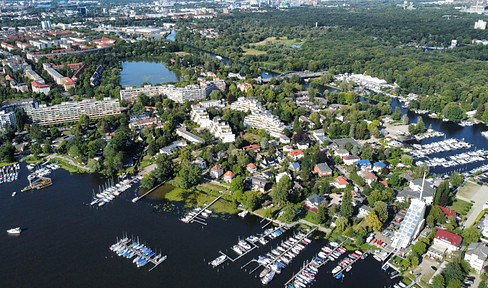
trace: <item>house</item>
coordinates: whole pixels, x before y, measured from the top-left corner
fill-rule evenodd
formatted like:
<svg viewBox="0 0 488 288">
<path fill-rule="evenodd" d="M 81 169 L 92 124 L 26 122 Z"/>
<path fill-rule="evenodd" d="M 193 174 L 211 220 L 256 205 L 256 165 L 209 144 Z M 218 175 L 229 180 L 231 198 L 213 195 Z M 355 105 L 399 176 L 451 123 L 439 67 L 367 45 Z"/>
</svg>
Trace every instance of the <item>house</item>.
<svg viewBox="0 0 488 288">
<path fill-rule="evenodd" d="M 280 164 L 283 160 L 284 161 L 285 158 L 284 154 L 279 151 L 275 151 L 277 152 L 275 154 L 278 161 Z"/>
<path fill-rule="evenodd" d="M 283 152 L 289 152 L 293 151 L 293 147 L 290 145 L 285 145 L 283 148 Z"/>
<path fill-rule="evenodd" d="M 471 268 L 475 270 L 479 275 L 483 269 L 484 263 L 487 258 L 488 254 L 488 248 L 486 244 L 480 243 L 471 243 L 468 247 L 466 252 L 465 253 L 464 259 L 470 264 Z"/>
<path fill-rule="evenodd" d="M 288 157 L 289 155 L 292 159 L 296 161 L 297 160 L 303 157 L 304 157 L 304 152 L 298 149 L 297 150 L 293 150 L 289 152 L 288 153 Z"/>
<path fill-rule="evenodd" d="M 294 162 L 289 164 L 289 168 L 290 170 L 295 172 L 299 172 L 301 168 L 299 162 Z"/>
<path fill-rule="evenodd" d="M 199 157 L 197 157 L 193 162 L 192 160 L 192 164 L 193 164 L 200 168 L 201 169 L 206 169 L 207 165 L 206 167 L 206 162 L 203 158 Z"/>
<path fill-rule="evenodd" d="M 356 161 L 357 168 L 360 170 L 372 169 L 372 165 L 371 162 L 367 159 L 362 159 L 364 160 L 360 160 Z"/>
<path fill-rule="evenodd" d="M 423 179 L 418 178 L 420 179 L 415 179 L 409 182 L 409 188 L 415 192 L 419 193 L 420 194 L 422 190 L 422 186 L 423 188 L 423 196 L 427 204 L 429 205 L 432 203 L 434 194 L 435 194 L 435 190 L 432 183 L 431 182 L 426 180 L 424 184 L 422 183 Z"/>
<path fill-rule="evenodd" d="M 303 205 L 304 206 L 310 211 L 317 213 L 319 207 L 325 200 L 325 196 L 322 194 L 314 194 L 307 197 L 307 198 Z"/>
<path fill-rule="evenodd" d="M 260 146 L 256 144 L 251 144 L 251 145 L 243 147 L 243 150 L 248 151 L 252 150 L 254 151 L 258 151 L 260 150 Z"/>
<path fill-rule="evenodd" d="M 344 162 L 345 165 L 352 165 L 356 163 L 358 161 L 362 159 L 359 156 L 355 155 L 349 155 L 347 156 L 343 156 L 342 158 Z"/>
<path fill-rule="evenodd" d="M 260 176 L 263 178 L 267 179 L 271 179 L 274 175 L 272 172 L 268 171 L 263 171 L 265 172 L 260 173 Z"/>
<path fill-rule="evenodd" d="M 282 177 L 286 176 L 291 180 L 292 178 L 290 174 L 286 172 L 284 172 L 277 174 L 277 175 L 275 179 L 277 184 L 279 182 Z"/>
<path fill-rule="evenodd" d="M 236 174 L 230 171 L 228 171 L 224 174 L 223 179 L 223 181 L 227 183 L 233 182 L 232 181 L 236 176 Z"/>
<path fill-rule="evenodd" d="M 386 180 L 384 180 L 382 181 L 378 182 L 382 184 L 386 187 L 388 187 L 388 184 Z"/>
<path fill-rule="evenodd" d="M 403 173 L 399 175 L 399 177 L 404 179 L 408 181 L 409 182 L 414 180 L 413 176 L 411 176 L 411 175 L 407 173 Z"/>
<path fill-rule="evenodd" d="M 245 83 L 238 83 L 237 88 L 242 92 L 246 92 L 250 89 L 252 88 L 252 84 L 244 82 Z"/>
<path fill-rule="evenodd" d="M 214 179 L 216 179 L 223 175 L 224 172 L 222 166 L 218 164 L 214 166 L 213 166 L 210 171 L 210 176 Z"/>
<path fill-rule="evenodd" d="M 350 155 L 349 151 L 345 149 L 336 149 L 338 150 L 334 150 L 334 155 L 341 157 L 347 156 Z"/>
<path fill-rule="evenodd" d="M 371 172 L 367 170 L 362 170 L 357 173 L 360 177 L 362 177 L 366 184 L 370 185 L 375 181 L 377 181 L 377 176 Z"/>
<path fill-rule="evenodd" d="M 160 149 L 159 152 L 161 154 L 171 155 L 174 150 L 179 148 L 182 147 L 186 147 L 187 145 L 186 141 L 174 141 L 173 143 Z"/>
<path fill-rule="evenodd" d="M 297 143 L 297 148 L 301 150 L 305 150 L 305 149 L 309 148 L 309 144 L 306 142 L 299 142 L 301 143 Z"/>
<path fill-rule="evenodd" d="M 450 252 L 458 250 L 462 241 L 462 237 L 456 234 L 450 232 L 443 229 L 439 229 L 436 234 L 434 238 L 434 245 L 442 250 Z"/>
<path fill-rule="evenodd" d="M 273 157 L 266 157 L 268 158 L 264 158 L 260 164 L 263 168 L 268 168 L 272 166 L 276 165 L 276 159 Z"/>
<path fill-rule="evenodd" d="M 229 156 L 228 155 L 225 151 L 220 150 L 222 151 L 218 151 L 216 155 L 213 157 L 214 161 L 220 161 L 221 159 L 225 159 Z"/>
<path fill-rule="evenodd" d="M 380 162 L 376 162 L 375 164 L 374 162 L 373 171 L 378 172 L 379 172 L 388 165 L 384 164 L 386 163 Z"/>
<path fill-rule="evenodd" d="M 361 205 L 363 206 L 360 206 L 358 210 L 358 214 L 357 217 L 360 218 L 364 218 L 368 216 L 371 209 L 372 211 L 372 208 L 371 207 L 366 205 Z"/>
<path fill-rule="evenodd" d="M 446 217 L 447 218 L 452 217 L 456 218 L 457 217 L 457 213 L 456 211 L 449 208 L 438 205 L 436 205 L 437 207 L 441 209 L 441 210 L 444 214 Z"/>
<path fill-rule="evenodd" d="M 332 175 L 332 169 L 326 164 L 328 163 L 319 163 L 314 166 L 314 173 L 318 174 L 319 177 L 325 176 L 329 176 Z"/>
<path fill-rule="evenodd" d="M 346 178 L 342 176 L 337 176 L 330 184 L 337 188 L 341 189 L 346 187 L 349 183 Z"/>
<path fill-rule="evenodd" d="M 253 177 L 247 177 L 245 181 L 246 186 L 248 187 L 252 190 L 259 191 L 263 193 L 271 189 L 271 183 L 265 179 L 260 177 L 256 177 L 252 176 Z"/>
<path fill-rule="evenodd" d="M 251 163 L 249 163 L 246 168 L 249 173 L 253 173 L 257 172 L 257 166 L 255 164 Z"/>
</svg>

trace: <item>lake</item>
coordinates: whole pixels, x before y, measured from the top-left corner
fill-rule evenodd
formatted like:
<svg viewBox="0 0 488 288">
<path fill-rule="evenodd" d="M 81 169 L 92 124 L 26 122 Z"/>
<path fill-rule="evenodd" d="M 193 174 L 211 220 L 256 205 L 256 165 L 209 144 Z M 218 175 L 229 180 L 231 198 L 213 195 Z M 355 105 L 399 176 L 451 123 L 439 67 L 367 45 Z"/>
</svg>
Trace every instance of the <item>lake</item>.
<svg viewBox="0 0 488 288">
<path fill-rule="evenodd" d="M 154 85 L 162 83 L 174 82 L 179 81 L 179 76 L 174 72 L 169 70 L 165 65 L 160 62 L 144 61 L 123 61 L 122 64 L 123 69 L 121 73 L 121 86 L 140 86 L 143 82 L 148 82 Z"/>
<path fill-rule="evenodd" d="M 282 241 L 293 234 L 291 230 L 233 263 L 227 262 L 217 269 L 212 269 L 207 263 L 219 256 L 219 251 L 235 256 L 230 249 L 238 240 L 263 231 L 259 218 L 249 215 L 244 218 L 227 214 L 209 218 L 205 227 L 195 224 L 186 224 L 178 220 L 188 211 L 179 203 L 145 198 L 135 204 L 131 202 L 136 188 L 131 188 L 105 206 L 98 208 L 88 207 L 92 194 L 105 180 L 95 175 L 70 173 L 60 169 L 51 174 L 54 185 L 39 191 L 19 193 L 14 197 L 9 196 L 14 191 L 20 191 L 27 183 L 28 171 L 23 163 L 18 181 L 0 185 L 0 241 L 4 249 L 0 249 L 0 287 L 117 287 L 122 288 L 147 287 L 262 287 L 256 274 L 250 275 L 240 268 L 250 260 L 269 251 Z M 331 262 L 320 269 L 313 287 L 390 287 L 393 282 L 380 268 L 380 264 L 371 257 L 358 261 L 342 281 L 334 279 L 330 272 L 336 264 Z M 109 248 L 123 234 L 136 237 L 154 249 L 161 250 L 169 258 L 150 273 L 147 269 L 153 265 L 138 268 L 129 260 L 115 255 Z M 282 287 L 291 276 L 299 270 L 302 263 L 318 253 L 326 241 L 314 240 L 267 287 Z M 20 225 L 24 230 L 19 237 L 7 236 L 6 230 Z M 155 205 L 165 206 L 164 212 L 154 209 Z"/>
</svg>

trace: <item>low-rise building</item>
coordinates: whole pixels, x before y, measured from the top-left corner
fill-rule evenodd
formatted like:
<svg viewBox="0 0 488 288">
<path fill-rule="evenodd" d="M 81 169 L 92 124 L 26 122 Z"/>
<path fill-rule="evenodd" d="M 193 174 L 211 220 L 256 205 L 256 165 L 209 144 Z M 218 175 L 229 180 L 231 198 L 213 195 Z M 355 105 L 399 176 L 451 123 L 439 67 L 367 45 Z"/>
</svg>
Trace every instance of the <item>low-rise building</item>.
<svg viewBox="0 0 488 288">
<path fill-rule="evenodd" d="M 372 168 L 371 162 L 367 159 L 362 159 L 364 160 L 360 160 L 356 161 L 356 166 L 357 166 L 359 170 L 370 169 Z"/>
<path fill-rule="evenodd" d="M 171 144 L 167 146 L 160 149 L 159 153 L 162 154 L 171 155 L 175 149 L 178 149 L 182 147 L 186 147 L 187 145 L 186 141 L 181 140 L 179 141 L 175 141 Z"/>
<path fill-rule="evenodd" d="M 486 261 L 488 254 L 488 247 L 483 243 L 471 243 L 468 247 L 466 252 L 465 253 L 464 259 L 470 264 L 471 268 L 475 270 L 478 274 L 482 271 L 484 266 L 484 262 Z"/>
<path fill-rule="evenodd" d="M 319 163 L 314 166 L 314 173 L 315 173 L 320 177 L 324 176 L 328 176 L 332 175 L 332 169 L 326 164 L 328 163 Z"/>
<path fill-rule="evenodd" d="M 227 171 L 224 175 L 223 177 L 223 181 L 227 183 L 231 183 L 232 181 L 236 176 L 236 174 L 231 171 Z"/>
<path fill-rule="evenodd" d="M 304 152 L 300 150 L 296 149 L 298 150 L 293 150 L 289 152 L 288 151 L 288 156 L 289 156 L 294 160 L 296 161 L 297 160 L 303 157 L 304 157 Z"/>
<path fill-rule="evenodd" d="M 263 193 L 267 191 L 271 188 L 271 183 L 264 178 L 260 177 L 250 176 L 252 177 L 247 177 L 245 181 L 245 185 L 250 189 L 255 191 L 259 191 Z"/>
<path fill-rule="evenodd" d="M 374 182 L 377 181 L 377 176 L 371 172 L 367 170 L 362 170 L 357 173 L 360 177 L 362 177 L 366 184 L 370 185 Z"/>
<path fill-rule="evenodd" d="M 349 155 L 347 156 L 343 156 L 342 158 L 344 162 L 345 165 L 352 165 L 362 159 L 359 156 L 355 155 Z"/>
<path fill-rule="evenodd" d="M 333 179 L 335 180 L 330 183 L 330 184 L 335 187 L 339 189 L 341 189 L 346 188 L 349 183 L 345 177 L 343 176 L 339 176 Z"/>
<path fill-rule="evenodd" d="M 204 142 L 203 138 L 199 137 L 192 133 L 186 130 L 186 128 L 182 127 L 183 128 L 176 129 L 176 134 L 181 137 L 193 143 L 203 144 Z"/>
<path fill-rule="evenodd" d="M 358 210 L 358 214 L 357 217 L 359 218 L 363 218 L 367 217 L 372 209 L 371 207 L 366 205 L 361 205 Z"/>
<path fill-rule="evenodd" d="M 32 91 L 35 93 L 42 93 L 46 95 L 50 92 L 50 86 L 46 84 L 42 84 L 36 81 L 32 81 L 31 83 Z"/>
<path fill-rule="evenodd" d="M 213 166 L 210 171 L 210 176 L 214 179 L 216 179 L 223 175 L 224 171 L 224 170 L 221 165 L 217 164 L 218 165 Z"/>
<path fill-rule="evenodd" d="M 304 206 L 309 210 L 316 213 L 321 204 L 325 201 L 325 196 L 322 194 L 313 194 L 309 196 L 304 203 Z"/>
<path fill-rule="evenodd" d="M 257 172 L 257 166 L 255 164 L 251 163 L 249 163 L 246 168 L 249 173 L 253 173 Z"/>
<path fill-rule="evenodd" d="M 196 159 L 192 161 L 192 165 L 193 164 L 200 168 L 201 169 L 206 169 L 207 165 L 206 167 L 206 162 L 203 158 L 199 157 L 196 158 Z"/>
<path fill-rule="evenodd" d="M 450 252 L 458 250 L 462 241 L 462 237 L 456 234 L 455 234 L 443 229 L 438 229 L 434 238 L 433 242 L 436 247 L 441 248 L 440 250 L 444 249 L 444 251 Z"/>
</svg>

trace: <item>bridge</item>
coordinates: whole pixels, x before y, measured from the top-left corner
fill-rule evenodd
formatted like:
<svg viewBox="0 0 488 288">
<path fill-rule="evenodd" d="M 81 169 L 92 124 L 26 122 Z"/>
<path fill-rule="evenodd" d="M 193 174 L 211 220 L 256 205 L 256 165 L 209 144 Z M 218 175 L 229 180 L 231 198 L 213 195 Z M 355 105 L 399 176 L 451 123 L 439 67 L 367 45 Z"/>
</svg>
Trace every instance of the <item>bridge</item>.
<svg viewBox="0 0 488 288">
<path fill-rule="evenodd" d="M 326 75 L 330 72 L 327 71 L 315 72 L 293 71 L 289 71 L 281 74 L 275 77 L 269 78 L 263 78 L 260 80 L 264 83 L 268 83 L 271 79 L 277 79 L 281 80 L 285 78 L 286 77 L 290 77 L 294 75 L 298 75 L 301 79 L 316 78 L 325 75 Z"/>
</svg>

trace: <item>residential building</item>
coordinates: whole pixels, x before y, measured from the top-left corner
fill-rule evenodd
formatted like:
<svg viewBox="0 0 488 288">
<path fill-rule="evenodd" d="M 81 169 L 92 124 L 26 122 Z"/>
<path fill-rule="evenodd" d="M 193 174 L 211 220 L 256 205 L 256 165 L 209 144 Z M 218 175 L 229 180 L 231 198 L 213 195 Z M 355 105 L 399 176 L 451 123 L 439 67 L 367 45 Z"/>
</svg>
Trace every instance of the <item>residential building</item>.
<svg viewBox="0 0 488 288">
<path fill-rule="evenodd" d="M 181 147 L 186 147 L 187 145 L 186 141 L 181 140 L 179 141 L 175 141 L 171 144 L 160 149 L 159 153 L 162 154 L 171 155 L 175 149 L 179 149 Z"/>
<path fill-rule="evenodd" d="M 456 234 L 450 232 L 443 229 L 438 229 L 434 238 L 433 244 L 442 250 L 449 252 L 455 251 L 459 248 L 462 241 L 462 237 Z"/>
<path fill-rule="evenodd" d="M 325 176 L 329 176 L 332 175 L 332 169 L 326 164 L 328 163 L 319 163 L 314 166 L 314 173 L 318 174 L 319 177 Z"/>
<path fill-rule="evenodd" d="M 48 94 L 50 90 L 50 86 L 46 84 L 40 84 L 40 83 L 36 81 L 32 81 L 31 83 L 32 91 L 36 93 L 42 93 L 46 95 Z"/>
<path fill-rule="evenodd" d="M 214 179 L 216 179 L 223 175 L 224 171 L 221 165 L 217 164 L 218 165 L 213 166 L 210 171 L 210 176 Z"/>
<path fill-rule="evenodd" d="M 227 121 L 224 120 L 219 117 L 214 117 L 210 123 L 209 130 L 214 136 L 222 141 L 222 142 L 227 143 L 231 143 L 235 141 L 235 134 L 233 134 L 231 129 Z"/>
<path fill-rule="evenodd" d="M 346 188 L 346 187 L 349 183 L 345 177 L 343 176 L 339 176 L 333 179 L 335 180 L 330 183 L 330 184 L 335 187 L 339 189 L 341 189 Z"/>
<path fill-rule="evenodd" d="M 415 179 L 409 182 L 409 186 L 398 192 L 396 196 L 396 200 L 400 202 L 407 201 L 412 198 L 419 198 L 422 193 L 422 197 L 427 204 L 427 205 L 431 205 L 432 203 L 435 192 L 432 182 L 426 180 L 424 186 L 422 183 L 423 179 Z M 422 186 L 423 186 L 423 193 L 422 190 Z"/>
<path fill-rule="evenodd" d="M 161 121 L 159 117 L 149 117 L 149 116 L 142 118 L 139 119 L 134 117 L 132 120 L 132 116 L 135 116 L 131 114 L 131 120 L 129 124 L 129 128 L 134 129 L 140 129 L 147 126 L 156 127 L 161 127 Z"/>
<path fill-rule="evenodd" d="M 271 189 L 271 183 L 265 179 L 261 177 L 250 176 L 252 177 L 247 177 L 245 180 L 245 185 L 250 189 L 255 191 L 259 191 L 263 193 Z"/>
<path fill-rule="evenodd" d="M 342 158 L 345 165 L 352 165 L 362 159 L 359 156 L 355 155 L 349 155 L 347 156 L 343 156 Z"/>
<path fill-rule="evenodd" d="M 237 88 L 242 92 L 246 92 L 250 89 L 252 88 L 252 84 L 244 82 L 245 83 L 238 83 Z"/>
<path fill-rule="evenodd" d="M 367 170 L 362 170 L 357 172 L 357 174 L 361 177 L 362 177 L 366 184 L 370 185 L 374 182 L 377 181 L 377 176 L 371 172 Z"/>
<path fill-rule="evenodd" d="M 487 22 L 481 19 L 476 22 L 475 21 L 474 28 L 475 29 L 485 30 L 487 25 Z"/>
<path fill-rule="evenodd" d="M 1 110 L 0 113 L 0 130 L 4 129 L 7 126 L 12 126 L 14 129 L 15 127 L 15 117 L 14 112 L 7 112 L 3 110 Z"/>
<path fill-rule="evenodd" d="M 283 135 L 282 132 L 286 127 L 281 121 L 278 116 L 274 115 L 268 110 L 253 110 L 250 115 L 247 115 L 244 119 L 244 125 L 249 126 L 256 129 L 264 129 L 270 136 L 274 137 L 279 138 Z"/>
<path fill-rule="evenodd" d="M 435 206 L 439 208 L 440 208 L 442 212 L 443 212 L 447 219 L 448 218 L 452 217 L 456 218 L 457 217 L 457 213 L 456 211 L 449 208 L 438 205 Z"/>
<path fill-rule="evenodd" d="M 380 162 L 376 162 L 375 164 L 374 162 L 373 171 L 378 172 L 379 172 L 388 165 L 384 164 L 386 163 Z"/>
<path fill-rule="evenodd" d="M 47 125 L 78 121 L 80 116 L 84 114 L 88 116 L 92 119 L 96 119 L 118 114 L 121 114 L 121 108 L 118 100 L 116 99 L 104 98 L 106 99 L 100 101 L 92 99 L 88 99 L 81 101 L 71 101 L 51 106 L 39 105 L 39 108 L 26 111 L 28 115 L 32 118 L 33 122 L 42 125 Z"/>
<path fill-rule="evenodd" d="M 206 167 L 206 162 L 203 158 L 199 157 L 196 158 L 196 159 L 192 161 L 192 165 L 193 164 L 200 168 L 201 169 L 206 169 L 207 165 Z"/>
<path fill-rule="evenodd" d="M 225 107 L 225 106 L 222 101 L 223 100 L 209 100 L 205 101 L 202 101 L 197 104 L 198 105 L 204 108 L 219 107 Z"/>
<path fill-rule="evenodd" d="M 243 150 L 248 151 L 252 150 L 254 151 L 258 151 L 260 150 L 260 146 L 256 144 L 253 144 L 243 147 Z"/>
<path fill-rule="evenodd" d="M 295 172 L 299 172 L 301 168 L 300 164 L 298 163 L 300 162 L 293 162 L 289 164 L 289 169 Z"/>
<path fill-rule="evenodd" d="M 42 85 L 46 84 L 45 83 L 45 80 L 34 71 L 35 70 L 29 69 L 25 69 L 24 71 L 27 77 L 32 80 L 37 82 Z"/>
<path fill-rule="evenodd" d="M 204 142 L 203 138 L 199 137 L 192 133 L 188 131 L 187 131 L 185 127 L 181 127 L 183 128 L 176 129 L 176 134 L 181 137 L 193 143 L 203 144 Z"/>
<path fill-rule="evenodd" d="M 257 166 L 255 164 L 251 163 L 249 163 L 246 168 L 249 173 L 253 173 L 257 172 Z"/>
<path fill-rule="evenodd" d="M 469 263 L 472 269 L 474 269 L 479 275 L 482 271 L 484 266 L 484 262 L 486 261 L 488 254 L 488 247 L 483 243 L 471 243 L 468 247 L 466 252 L 465 253 L 464 259 Z"/>
<path fill-rule="evenodd" d="M 361 205 L 363 206 L 360 206 L 358 210 L 358 214 L 357 217 L 360 218 L 364 218 L 368 216 L 370 211 L 373 209 L 371 207 L 366 205 Z"/>
<path fill-rule="evenodd" d="M 322 194 L 313 194 L 309 196 L 304 203 L 304 206 L 309 210 L 316 213 L 321 204 L 325 201 L 325 196 Z"/>
<path fill-rule="evenodd" d="M 196 85 L 188 85 L 185 87 L 177 87 L 173 85 L 157 86 L 146 85 L 142 88 L 137 88 L 127 87 L 123 90 L 120 91 L 120 95 L 121 99 L 127 102 L 132 103 L 136 101 L 139 94 L 142 93 L 146 94 L 147 96 L 166 95 L 170 99 L 176 102 L 183 103 L 187 101 L 201 100 L 206 98 L 206 93 L 205 89 L 200 87 Z"/>
<path fill-rule="evenodd" d="M 246 112 L 259 110 L 263 110 L 263 108 L 261 104 L 257 99 L 256 97 L 248 97 L 250 98 L 244 97 L 239 97 L 236 101 L 231 104 L 230 109 L 235 110 L 242 111 Z"/>
<path fill-rule="evenodd" d="M 372 166 L 371 162 L 367 159 L 362 159 L 364 160 L 360 160 L 356 161 L 356 165 L 359 170 L 370 169 L 372 168 Z"/>
<path fill-rule="evenodd" d="M 228 171 L 224 174 L 223 179 L 223 181 L 227 183 L 231 183 L 232 181 L 236 176 L 236 174 L 230 171 Z"/>
<path fill-rule="evenodd" d="M 294 160 L 296 161 L 297 160 L 303 157 L 304 157 L 304 152 L 300 150 L 296 149 L 298 150 L 293 150 L 289 152 L 288 151 L 288 156 L 289 156 Z"/>
<path fill-rule="evenodd" d="M 413 239 L 417 237 L 425 221 L 424 217 L 426 206 L 425 202 L 418 199 L 412 199 L 410 206 L 401 225 L 399 230 L 395 236 L 391 244 L 393 248 L 398 249 L 403 249 L 407 247 Z"/>
</svg>

